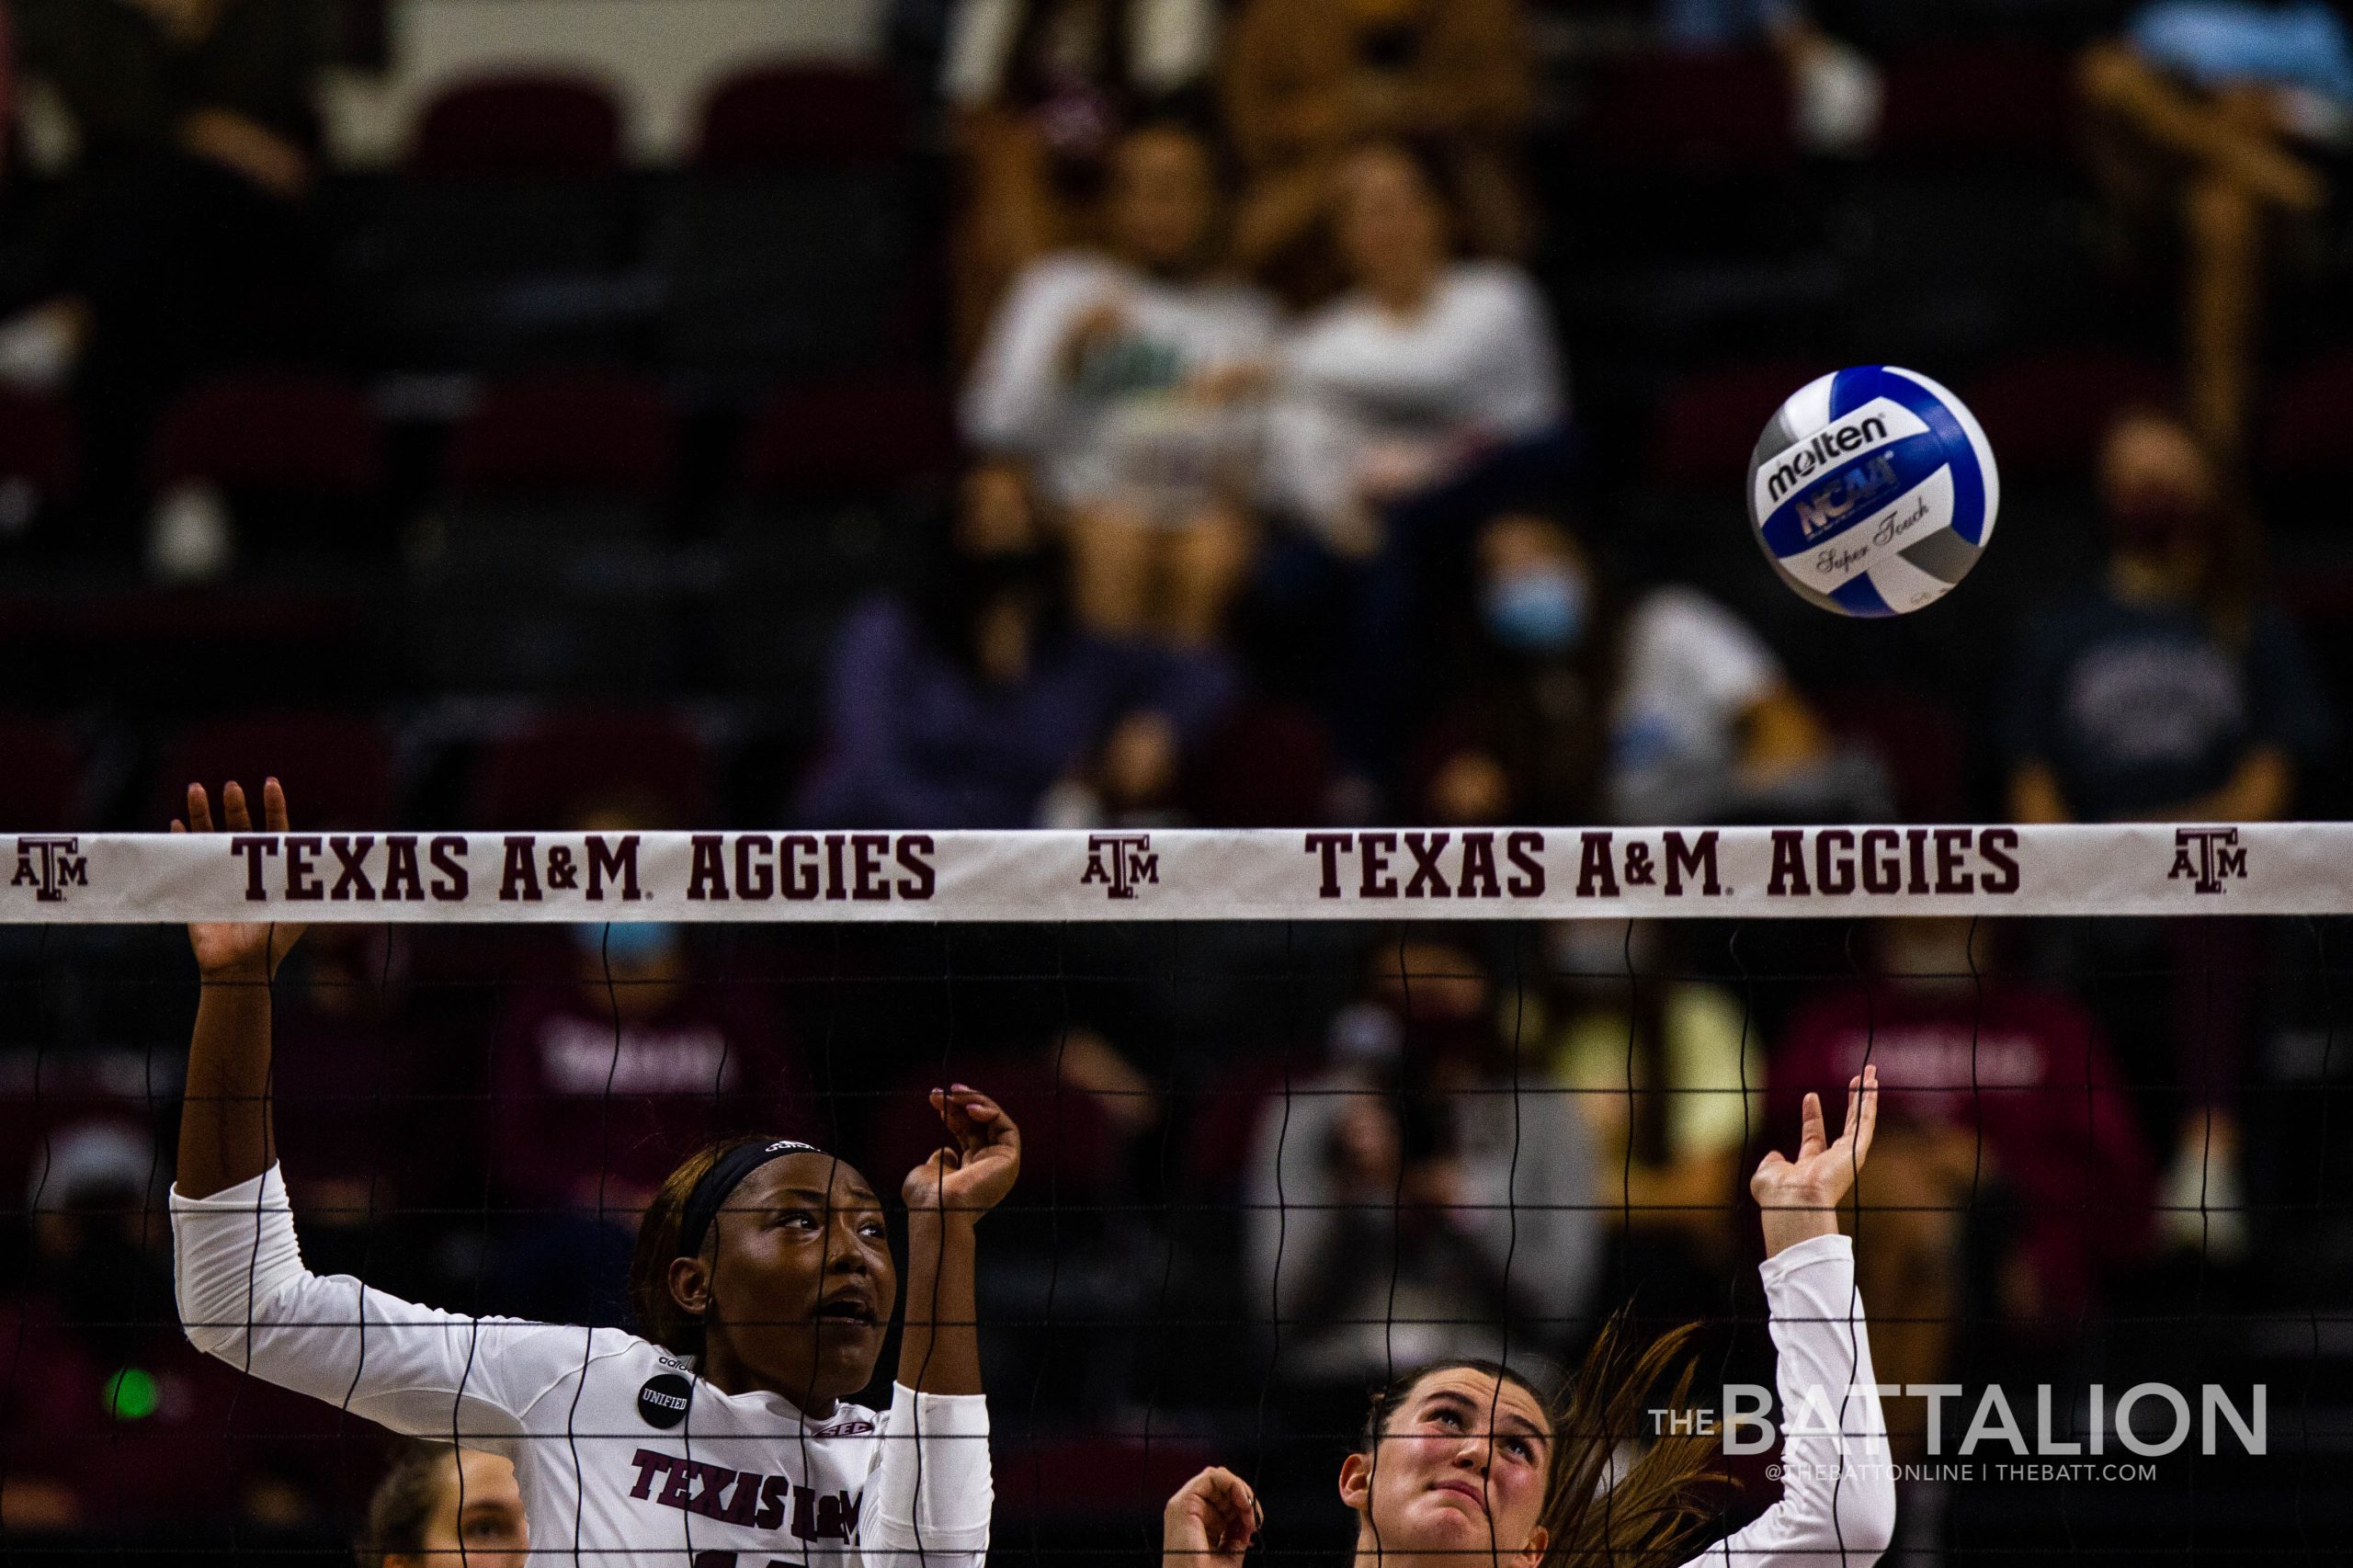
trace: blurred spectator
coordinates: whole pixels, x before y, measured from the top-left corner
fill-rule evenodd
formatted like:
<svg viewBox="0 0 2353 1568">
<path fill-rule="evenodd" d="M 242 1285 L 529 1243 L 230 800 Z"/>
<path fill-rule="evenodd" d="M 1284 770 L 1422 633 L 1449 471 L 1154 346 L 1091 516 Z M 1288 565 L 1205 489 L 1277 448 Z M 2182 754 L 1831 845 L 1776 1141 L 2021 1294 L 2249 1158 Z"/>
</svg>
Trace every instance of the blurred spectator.
<svg viewBox="0 0 2353 1568">
<path fill-rule="evenodd" d="M 1357 769 L 1376 778 L 1391 766 L 1396 708 L 1434 585 L 1450 580 L 1468 550 L 1472 523 L 1506 499 L 1558 483 L 1568 466 L 1563 407 L 1552 321 L 1532 279 L 1509 263 L 1453 260 L 1454 219 L 1436 169 L 1403 144 L 1380 142 L 1352 152 L 1337 168 L 1340 250 L 1353 290 L 1306 321 L 1285 352 L 1279 397 L 1270 423 L 1269 490 L 1279 506 L 1305 525 L 1315 544 L 1290 540 L 1269 563 L 1277 594 L 1298 594 L 1297 579 L 1336 579 L 1348 604 L 1341 660 L 1349 683 L 1340 696 L 1342 742 Z"/>
<path fill-rule="evenodd" d="M 1572 1092 L 1593 1134 L 1599 1175 L 1596 1200 L 1617 1237 L 1624 1277 L 1649 1313 L 1701 1315 L 1721 1310 L 1740 1252 L 1739 1219 L 1745 1153 L 1759 1126 L 1765 1074 L 1757 1037 L 1742 1000 L 1719 984 L 1678 976 L 1669 955 L 1679 935 L 1667 924 L 1565 922 L 1552 931 L 1555 999 L 1563 1012 L 1552 1046 L 1554 1080 Z"/>
<path fill-rule="evenodd" d="M 544 1321 L 619 1324 L 626 1264 L 642 1210 L 678 1159 L 716 1138 L 756 1131 L 808 1131 L 812 1124 L 794 1062 L 774 1030 L 756 990 L 697 973 L 685 932 L 672 924 L 641 922 L 570 926 L 566 951 L 538 980 L 511 986 L 494 1041 L 487 1129 L 498 1199 L 517 1211 L 522 1226 L 502 1245 L 494 1285 L 506 1310 Z M 591 831 L 621 824 L 591 818 Z"/>
<path fill-rule="evenodd" d="M 162 402 L 186 378 L 231 360 L 315 351 L 324 257 L 304 217 L 316 172 L 319 130 L 310 94 L 329 46 L 334 12 L 309 0 L 15 0 L 23 68 L 53 83 L 77 131 L 80 151 L 51 251 L 35 270 L 29 305 L 0 327 L 0 373 L 45 386 L 79 379 L 93 473 L 128 483 L 137 474 L 144 433 Z"/>
<path fill-rule="evenodd" d="M 1054 255 L 1029 267 L 998 312 L 965 396 L 964 427 L 978 445 L 1033 459 L 1070 526 L 1079 619 L 1095 630 L 1121 636 L 1158 631 L 1192 643 L 1211 641 L 1249 557 L 1262 395 L 1278 321 L 1272 301 L 1222 274 L 1222 200 L 1213 153 L 1198 133 L 1165 121 L 1126 134 L 1113 155 L 1107 248 Z"/>
<path fill-rule="evenodd" d="M 1879 72 L 1868 58 L 1822 28 L 1802 0 L 1663 0 L 1659 12 L 1660 32 L 1670 49 L 1723 51 L 1766 46 L 1779 57 L 1787 72 L 1796 115 L 1794 130 L 1800 144 L 1815 153 L 1847 155 L 1866 151 L 1879 130 L 1886 93 Z"/>
<path fill-rule="evenodd" d="M 1065 822 L 1093 811 L 1124 813 L 1165 810 L 1174 791 L 1184 748 L 1206 731 L 1229 700 L 1233 679 L 1222 657 L 1106 639 L 1072 626 L 1062 569 L 1038 513 L 1039 501 L 1020 470 L 1003 464 L 975 468 L 961 485 L 949 554 L 920 597 L 879 598 L 850 613 L 837 636 L 827 690 L 827 747 L 800 797 L 801 817 L 822 826 L 997 828 L 1034 825 L 1051 803 Z"/>
<path fill-rule="evenodd" d="M 530 1531 L 511 1461 L 500 1455 L 437 1442 L 411 1442 L 404 1446 L 370 1498 L 357 1552 L 359 1568 L 423 1568 L 453 1562 L 460 1568 L 524 1568 Z"/>
<path fill-rule="evenodd" d="M 1122 127 L 1137 115 L 1175 103 L 1205 81 L 1216 60 L 1217 0 L 957 0 L 943 45 L 942 91 L 955 116 L 955 139 L 964 178 L 956 287 L 958 340 L 968 354 L 975 346 L 1000 294 L 1021 269 L 1051 251 L 1088 239 L 1109 152 Z"/>
<path fill-rule="evenodd" d="M 2274 4 L 2216 0 L 2163 0 L 2140 8 L 2120 38 L 2093 46 L 2084 57 L 2079 76 L 2091 118 L 2090 159 L 2118 213 L 2127 223 L 2180 229 L 2185 253 L 2183 338 L 2192 424 L 2221 453 L 2240 452 L 2255 385 L 2263 299 L 2279 219 L 2313 219 L 2328 201 L 2327 181 L 2312 155 L 2323 142 L 2342 145 L 2353 125 L 2353 41 L 2340 15 L 2315 0 Z"/>
<path fill-rule="evenodd" d="M 1506 1348 L 1556 1355 L 1571 1336 L 1595 1284 L 1601 1228 L 1595 1212 L 1592 1137 L 1569 1096 L 1548 1085 L 1532 1053 L 1524 1061 L 1494 994 L 1485 963 L 1469 949 L 1425 929 L 1380 949 L 1366 1000 L 1334 1018 L 1324 1069 L 1296 1083 L 1262 1114 L 1250 1158 L 1245 1197 L 1251 1301 L 1275 1302 L 1283 1350 L 1275 1375 L 1295 1385 L 1360 1398 L 1397 1369 L 1443 1356 L 1501 1357 Z"/>
<path fill-rule="evenodd" d="M 2012 815 L 2019 822 L 2198 821 L 2257 822 L 2282 818 L 2294 803 L 2298 773 L 2328 736 L 2328 710 L 2285 614 L 2256 585 L 2254 524 L 2226 489 L 2222 468 L 2184 422 L 2165 413 L 2143 409 L 2121 415 L 2104 439 L 2097 477 L 2109 545 L 2105 572 L 2092 590 L 2029 628 L 2006 716 Z M 2243 922 L 2086 922 L 2079 960 L 2110 968 L 2163 954 L 2173 984 L 2122 988 L 2110 1026 L 2121 1043 L 2171 1039 L 2183 1121 L 2165 1193 L 2178 1239 L 2234 1252 L 2243 1242 L 2235 1101 L 2256 953 Z"/>
<path fill-rule="evenodd" d="M 93 1119 L 54 1130 L 35 1159 L 27 1200 L 32 1229 L 32 1279 L 25 1297 L 0 1305 L 0 1330 L 11 1346 L 11 1372 L 0 1391 L 6 1433 L 5 1471 L 0 1472 L 0 1519 L 9 1532 L 88 1528 L 161 1529 L 235 1518 L 260 1525 L 297 1524 L 313 1510 L 305 1491 L 278 1461 L 302 1424 L 274 1393 L 257 1396 L 236 1374 L 192 1350 L 179 1329 L 173 1296 L 169 1225 L 160 1207 L 162 1164 L 148 1132 L 129 1119 Z"/>
<path fill-rule="evenodd" d="M 2129 1098 L 2093 1018 L 2069 996 L 2010 979 L 1991 964 L 1989 927 L 1961 917 L 1887 919 L 1872 926 L 1870 974 L 1828 990 L 1796 1013 L 1771 1057 L 1767 1127 L 1796 1117 L 1803 1092 L 1816 1091 L 1833 1111 L 1866 1060 L 1878 1064 L 1885 1085 L 1878 1140 L 1848 1226 L 1870 1238 L 1857 1253 L 1859 1288 L 1867 1299 L 1904 1303 L 1873 1325 L 1873 1361 L 1887 1382 L 1935 1383 L 1950 1373 L 1954 1335 L 1969 1314 L 1972 1253 L 1992 1278 L 1994 1301 L 2013 1340 L 2050 1345 L 2101 1312 L 2102 1274 L 2140 1259 L 2149 1239 L 2153 1168 Z M 1916 1399 L 1889 1414 L 1899 1460 L 1919 1457 L 1926 1405 Z"/>
<path fill-rule="evenodd" d="M 1531 113 L 1533 52 L 1518 0 L 1245 0 L 1233 21 L 1223 76 L 1227 127 L 1250 177 L 1236 234 L 1237 256 L 1248 269 L 1284 275 L 1296 290 L 1316 282 L 1300 253 L 1314 239 L 1331 206 L 1334 176 L 1353 144 L 1370 137 L 1426 141 L 1461 197 L 1463 242 L 1483 255 L 1524 258 L 1530 247 L 1532 221 L 1518 173 L 1519 152 Z"/>
<path fill-rule="evenodd" d="M 1523 510 L 1496 517 L 1480 531 L 1477 552 L 1479 624 L 1468 698 L 1421 744 L 1422 807 L 1436 820 L 1453 823 L 1699 822 L 1784 816 L 1789 811 L 1863 812 L 1883 804 L 1883 784 L 1873 765 L 1834 748 L 1813 711 L 1754 631 L 1717 602 L 1686 585 L 1656 585 L 1628 602 L 1579 538 L 1557 517 Z"/>
</svg>

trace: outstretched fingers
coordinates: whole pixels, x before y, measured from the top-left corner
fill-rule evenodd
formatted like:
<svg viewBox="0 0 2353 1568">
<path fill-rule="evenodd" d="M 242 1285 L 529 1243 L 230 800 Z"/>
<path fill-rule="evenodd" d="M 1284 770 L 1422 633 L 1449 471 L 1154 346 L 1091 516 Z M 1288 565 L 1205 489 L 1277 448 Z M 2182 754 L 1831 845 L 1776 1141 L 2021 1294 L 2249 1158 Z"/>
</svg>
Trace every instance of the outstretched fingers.
<svg viewBox="0 0 2353 1568">
<path fill-rule="evenodd" d="M 1849 1154 L 1853 1165 L 1859 1167 L 1867 1157 L 1875 1133 L 1880 1096 L 1876 1065 L 1867 1064 L 1861 1074 L 1850 1079 L 1848 1099 L 1838 1145 Z"/>
<path fill-rule="evenodd" d="M 1819 1095 L 1810 1091 L 1802 1097 L 1802 1137 L 1798 1159 L 1801 1164 L 1822 1153 L 1828 1144 L 1823 1108 Z"/>
</svg>

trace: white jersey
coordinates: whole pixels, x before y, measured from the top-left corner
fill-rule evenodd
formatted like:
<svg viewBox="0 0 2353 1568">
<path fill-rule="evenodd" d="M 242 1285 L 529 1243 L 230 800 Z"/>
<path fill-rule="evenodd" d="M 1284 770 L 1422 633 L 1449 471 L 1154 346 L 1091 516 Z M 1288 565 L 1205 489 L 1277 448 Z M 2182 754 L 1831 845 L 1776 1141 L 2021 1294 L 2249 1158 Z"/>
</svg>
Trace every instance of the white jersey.
<svg viewBox="0 0 2353 1568">
<path fill-rule="evenodd" d="M 978 1568 L 988 1549 L 993 1496 L 984 1398 L 920 1394 L 897 1386 L 887 1415 L 844 1403 L 820 1423 L 772 1392 L 723 1393 L 698 1378 L 691 1363 L 628 1333 L 453 1313 L 409 1303 L 343 1276 L 317 1277 L 303 1267 L 284 1187 L 276 1165 L 260 1176 L 200 1200 L 172 1192 L 178 1305 L 186 1333 L 198 1348 L 268 1381 L 324 1400 L 400 1433 L 447 1439 L 505 1455 L 514 1462 L 530 1528 L 532 1564 L 574 1563 L 625 1568 L 767 1568 L 823 1563 L 831 1568 Z"/>
<path fill-rule="evenodd" d="M 1683 1568 L 1862 1568 L 1876 1562 L 1892 1541 L 1895 1519 L 1895 1488 L 1883 1415 L 1854 1274 L 1852 1240 L 1841 1233 L 1795 1243 L 1761 1264 L 1777 1361 L 1782 1445 L 1779 1465 L 1783 1496 L 1750 1524 L 1688 1560 Z"/>
</svg>

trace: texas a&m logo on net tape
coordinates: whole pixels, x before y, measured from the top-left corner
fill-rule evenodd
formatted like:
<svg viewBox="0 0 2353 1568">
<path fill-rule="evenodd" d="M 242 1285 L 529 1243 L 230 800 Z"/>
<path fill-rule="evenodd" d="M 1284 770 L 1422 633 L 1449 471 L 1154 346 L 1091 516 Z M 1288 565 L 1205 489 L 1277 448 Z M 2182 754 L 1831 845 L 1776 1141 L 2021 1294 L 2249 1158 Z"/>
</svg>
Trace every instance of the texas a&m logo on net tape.
<svg viewBox="0 0 2353 1568">
<path fill-rule="evenodd" d="M 38 903 L 65 903 L 69 887 L 88 887 L 86 858 L 79 852 L 79 840 L 72 835 L 42 835 L 17 837 L 17 866 L 9 885 L 13 888 L 30 886 Z"/>
<path fill-rule="evenodd" d="M 1133 900 L 1142 885 L 1158 885 L 1158 855 L 1153 850 L 1150 834 L 1142 832 L 1089 835 L 1087 866 L 1081 879 L 1081 886 L 1103 885 L 1108 899 Z"/>
<path fill-rule="evenodd" d="M 2168 881 L 2192 880 L 2194 892 L 2204 896 L 2225 892 L 2224 879 L 2243 881 L 2247 877 L 2247 849 L 2240 845 L 2240 829 L 2234 826 L 2177 828 L 2175 833 L 2175 852 Z"/>
</svg>

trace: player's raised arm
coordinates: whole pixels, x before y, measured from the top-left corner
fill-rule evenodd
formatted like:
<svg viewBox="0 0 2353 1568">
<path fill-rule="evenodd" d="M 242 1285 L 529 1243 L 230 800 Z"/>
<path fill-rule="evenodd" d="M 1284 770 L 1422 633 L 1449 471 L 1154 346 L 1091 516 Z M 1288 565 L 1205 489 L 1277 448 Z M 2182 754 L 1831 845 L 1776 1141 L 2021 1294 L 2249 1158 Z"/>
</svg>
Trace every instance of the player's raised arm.
<svg viewBox="0 0 2353 1568">
<path fill-rule="evenodd" d="M 898 1382 L 913 1392 L 969 1396 L 982 1392 L 976 1324 L 975 1237 L 978 1221 L 1009 1193 L 1018 1174 L 1022 1139 L 1015 1122 L 994 1100 L 962 1084 L 934 1091 L 929 1096 L 950 1141 L 908 1175 L 902 1190 L 908 1211 L 908 1277 Z"/>
<path fill-rule="evenodd" d="M 1768 1256 L 1762 1268 L 1770 1313 L 1780 1404 L 1782 1497 L 1751 1524 L 1700 1553 L 1688 1565 L 1725 1564 L 1727 1568 L 1856 1568 L 1875 1562 L 1893 1538 L 1896 1492 L 1861 1302 L 1855 1284 L 1852 1241 L 1837 1231 L 1836 1210 L 1864 1166 L 1877 1122 L 1879 1084 L 1875 1066 L 1868 1066 L 1851 1083 L 1840 1136 L 1828 1139 L 1819 1096 L 1806 1095 L 1797 1157 L 1768 1151 L 1752 1179 L 1751 1189 L 1761 1208 Z"/>
<path fill-rule="evenodd" d="M 276 1158 L 270 1108 L 271 981 L 304 927 L 284 923 L 197 923 L 188 927 L 202 985 L 188 1059 L 176 1170 L 176 1187 L 186 1197 L 207 1198 L 263 1175 Z M 215 831 L 210 802 L 201 784 L 188 785 L 186 819 L 172 823 L 174 833 Z M 232 834 L 254 831 L 248 803 L 241 786 L 233 780 L 222 788 L 221 804 L 224 825 Z M 288 831 L 287 799 L 278 780 L 270 778 L 262 788 L 263 830 L 277 835 Z"/>
</svg>

